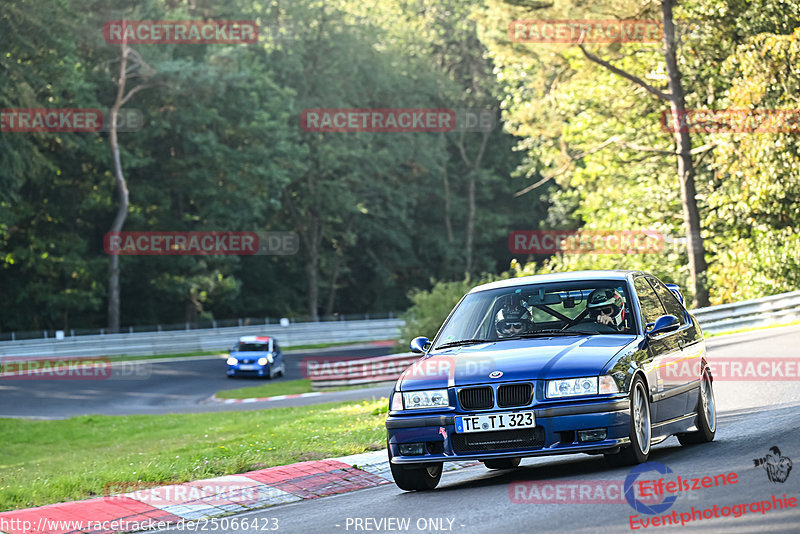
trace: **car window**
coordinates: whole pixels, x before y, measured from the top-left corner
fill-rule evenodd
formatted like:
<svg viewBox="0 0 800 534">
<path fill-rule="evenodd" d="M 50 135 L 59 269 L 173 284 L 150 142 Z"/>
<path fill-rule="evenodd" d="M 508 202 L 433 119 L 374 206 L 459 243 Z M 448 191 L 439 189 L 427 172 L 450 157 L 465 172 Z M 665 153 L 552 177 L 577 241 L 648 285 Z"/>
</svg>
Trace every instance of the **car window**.
<svg viewBox="0 0 800 534">
<path fill-rule="evenodd" d="M 638 296 L 644 323 L 646 324 L 655 322 L 658 317 L 665 315 L 665 311 L 656 293 L 644 277 L 639 277 L 634 280 L 634 285 Z"/>
<path fill-rule="evenodd" d="M 677 317 L 681 325 L 687 324 L 683 306 L 678 301 L 672 292 L 660 281 L 654 278 L 647 278 L 660 299 L 662 304 L 666 310 L 667 314 L 673 315 Z"/>
<path fill-rule="evenodd" d="M 257 343 L 239 343 L 237 350 L 241 352 L 248 352 L 267 351 L 267 345 L 262 343 L 261 344 Z"/>
<path fill-rule="evenodd" d="M 464 340 L 479 339 L 492 341 L 522 337 L 544 331 L 560 330 L 590 332 L 600 334 L 633 333 L 635 329 L 635 321 L 632 315 L 629 295 L 625 281 L 601 280 L 597 281 L 571 281 L 492 289 L 469 294 L 461 301 L 443 327 L 435 345 Z"/>
</svg>

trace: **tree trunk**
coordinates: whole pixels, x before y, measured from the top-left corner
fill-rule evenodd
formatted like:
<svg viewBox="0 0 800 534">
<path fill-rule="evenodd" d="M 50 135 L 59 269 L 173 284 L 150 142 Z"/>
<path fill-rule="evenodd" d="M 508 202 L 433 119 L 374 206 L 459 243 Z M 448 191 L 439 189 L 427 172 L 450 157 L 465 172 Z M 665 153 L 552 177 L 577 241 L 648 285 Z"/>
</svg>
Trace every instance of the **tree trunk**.
<svg viewBox="0 0 800 534">
<path fill-rule="evenodd" d="M 468 213 L 466 225 L 465 249 L 465 275 L 468 280 L 472 272 L 473 266 L 474 231 L 476 210 L 475 201 L 476 176 L 480 168 L 490 134 L 490 132 L 483 131 L 481 142 L 473 161 L 468 157 L 466 151 L 463 132 L 456 146 L 458 147 L 460 155 L 468 170 L 467 178 L 468 194 Z"/>
<path fill-rule="evenodd" d="M 475 171 L 469 173 L 468 184 L 468 214 L 466 228 L 466 233 L 465 246 L 466 250 L 465 273 L 468 281 L 471 275 L 473 264 L 473 252 L 474 230 L 476 206 L 475 205 Z"/>
<path fill-rule="evenodd" d="M 319 222 L 318 218 L 314 216 L 311 220 L 310 234 L 308 240 L 308 254 L 306 264 L 306 269 L 308 288 L 308 297 L 307 301 L 310 320 L 314 322 L 319 321 L 318 307 L 319 303 L 318 270 L 319 256 L 320 234 Z"/>
<path fill-rule="evenodd" d="M 450 212 L 450 191 L 449 178 L 446 163 L 445 163 L 442 174 L 443 180 L 444 206 L 444 213 L 445 225 L 448 243 L 452 243 L 454 238 L 453 235 Z"/>
<path fill-rule="evenodd" d="M 451 212 L 450 199 L 450 186 L 447 166 L 448 162 L 445 161 L 442 168 L 443 189 L 444 203 L 444 218 L 445 226 L 448 242 L 448 244 L 452 244 L 454 240 L 450 212 Z"/>
<path fill-rule="evenodd" d="M 688 130 L 683 124 L 686 111 L 685 96 L 682 86 L 682 80 L 676 58 L 675 30 L 673 16 L 673 6 L 676 0 L 662 0 L 662 9 L 664 32 L 665 56 L 671 97 L 670 102 L 678 156 L 677 167 L 681 187 L 680 189 L 684 223 L 687 236 L 689 269 L 694 298 L 692 308 L 709 306 L 709 296 L 706 280 L 706 265 L 704 244 L 701 236 L 700 219 L 696 198 L 695 171 L 691 153 L 692 143 Z"/>
<path fill-rule="evenodd" d="M 110 232 L 121 232 L 126 218 L 129 202 L 129 193 L 124 175 L 122 170 L 117 133 L 117 124 L 119 110 L 123 103 L 125 91 L 127 59 L 127 46 L 124 42 L 121 46 L 120 74 L 118 82 L 118 90 L 114 105 L 110 110 L 111 120 L 109 135 L 113 161 L 114 171 L 120 202 L 117 213 L 111 228 Z M 109 265 L 108 328 L 111 333 L 118 332 L 120 328 L 120 311 L 119 254 L 111 254 Z"/>
</svg>

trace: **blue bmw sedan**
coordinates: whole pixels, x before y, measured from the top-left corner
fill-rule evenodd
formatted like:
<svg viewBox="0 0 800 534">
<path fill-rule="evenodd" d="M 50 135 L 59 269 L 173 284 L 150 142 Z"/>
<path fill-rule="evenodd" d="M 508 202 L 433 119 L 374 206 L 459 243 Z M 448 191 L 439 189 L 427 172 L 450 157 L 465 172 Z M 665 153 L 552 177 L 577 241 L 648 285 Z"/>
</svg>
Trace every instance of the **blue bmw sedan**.
<svg viewBox="0 0 800 534">
<path fill-rule="evenodd" d="M 480 460 L 490 469 L 508 469 L 518 466 L 522 457 L 576 453 L 601 454 L 613 465 L 631 465 L 647 461 L 652 446 L 675 434 L 683 445 L 711 442 L 716 432 L 716 416 L 711 373 L 707 365 L 703 334 L 695 318 L 685 308 L 678 286 L 667 286 L 648 273 L 632 271 L 587 271 L 513 278 L 473 288 L 453 310 L 432 342 L 422 336 L 413 340 L 410 348 L 423 356 L 400 376 L 392 393 L 386 427 L 390 466 L 396 485 L 405 490 L 434 489 L 440 480 L 443 461 Z"/>
</svg>

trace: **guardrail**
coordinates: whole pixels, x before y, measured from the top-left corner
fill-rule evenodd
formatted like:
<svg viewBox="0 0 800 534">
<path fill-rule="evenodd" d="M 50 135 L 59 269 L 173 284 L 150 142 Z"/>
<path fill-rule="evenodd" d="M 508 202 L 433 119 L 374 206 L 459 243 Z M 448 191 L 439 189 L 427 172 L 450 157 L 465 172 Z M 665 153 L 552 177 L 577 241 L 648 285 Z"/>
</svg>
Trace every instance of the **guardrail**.
<svg viewBox="0 0 800 534">
<path fill-rule="evenodd" d="M 62 339 L 35 339 L 10 342 L 0 342 L 0 357 L 11 356 L 62 357 L 171 354 L 230 349 L 241 336 L 252 335 L 274 336 L 284 348 L 313 344 L 386 340 L 398 338 L 404 322 L 400 319 L 380 319 L 347 321 L 304 323 L 292 323 L 286 326 L 272 325 L 220 328 L 216 329 L 143 333 L 127 333 L 70 337 Z"/>
<path fill-rule="evenodd" d="M 785 323 L 800 319 L 800 291 L 790 292 L 737 303 L 726 304 L 697 309 L 690 311 L 698 320 L 705 333 L 717 333 L 744 328 L 759 327 Z"/>
</svg>

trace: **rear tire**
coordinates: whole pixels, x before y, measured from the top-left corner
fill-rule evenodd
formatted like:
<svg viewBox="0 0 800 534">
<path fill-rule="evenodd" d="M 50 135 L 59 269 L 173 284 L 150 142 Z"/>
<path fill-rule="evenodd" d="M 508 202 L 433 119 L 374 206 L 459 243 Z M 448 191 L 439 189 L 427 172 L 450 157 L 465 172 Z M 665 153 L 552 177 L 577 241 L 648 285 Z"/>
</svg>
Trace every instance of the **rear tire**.
<svg viewBox="0 0 800 534">
<path fill-rule="evenodd" d="M 401 489 L 407 491 L 421 491 L 434 489 L 439 483 L 441 476 L 443 463 L 439 463 L 416 465 L 397 465 L 390 462 L 390 466 L 393 478 L 397 486 Z"/>
<path fill-rule="evenodd" d="M 622 449 L 618 453 L 604 455 L 609 464 L 615 467 L 640 464 L 646 462 L 649 456 L 652 434 L 648 394 L 642 378 L 638 374 L 631 384 L 630 403 L 630 426 L 629 430 L 630 440 L 630 445 Z"/>
<path fill-rule="evenodd" d="M 712 382 L 707 370 L 703 372 L 698 401 L 696 408 L 697 414 L 697 423 L 698 431 L 677 435 L 679 442 L 684 446 L 706 443 L 713 441 L 716 429 L 716 407 L 714 398 Z"/>
<path fill-rule="evenodd" d="M 484 460 L 483 462 L 485 466 L 489 469 L 498 470 L 513 469 L 519 466 L 522 458 L 502 458 L 500 459 Z"/>
</svg>

